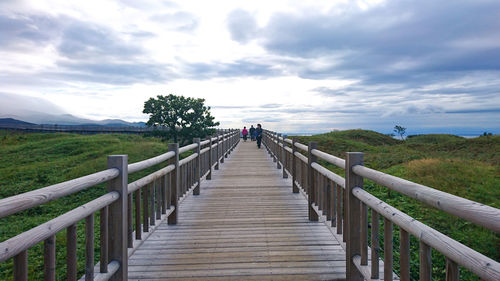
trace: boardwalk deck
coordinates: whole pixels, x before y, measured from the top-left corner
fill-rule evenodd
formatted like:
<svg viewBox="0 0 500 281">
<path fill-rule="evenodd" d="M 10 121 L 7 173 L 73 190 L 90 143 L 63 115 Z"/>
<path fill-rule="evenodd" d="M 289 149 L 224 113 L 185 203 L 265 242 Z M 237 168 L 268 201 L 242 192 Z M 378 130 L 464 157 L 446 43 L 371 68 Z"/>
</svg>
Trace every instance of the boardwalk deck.
<svg viewBox="0 0 500 281">
<path fill-rule="evenodd" d="M 201 195 L 188 197 L 180 206 L 179 221 L 177 225 L 162 224 L 156 230 L 129 259 L 129 280 L 189 280 L 345 280 L 345 253 L 339 242 L 333 236 L 323 222 L 309 222 L 307 215 L 307 202 L 301 194 L 291 193 L 291 180 L 283 179 L 280 171 L 268 156 L 264 149 L 257 150 L 254 142 L 241 142 L 218 171 L 214 171 L 211 181 L 203 181 L 201 187 Z"/>
</svg>

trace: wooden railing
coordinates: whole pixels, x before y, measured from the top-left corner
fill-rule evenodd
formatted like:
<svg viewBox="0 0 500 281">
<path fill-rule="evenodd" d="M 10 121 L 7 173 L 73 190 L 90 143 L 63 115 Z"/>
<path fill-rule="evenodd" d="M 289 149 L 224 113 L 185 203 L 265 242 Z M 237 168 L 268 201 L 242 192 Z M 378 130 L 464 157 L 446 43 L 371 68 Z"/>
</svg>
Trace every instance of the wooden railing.
<svg viewBox="0 0 500 281">
<path fill-rule="evenodd" d="M 435 249 L 446 257 L 446 280 L 459 280 L 459 266 L 465 267 L 483 280 L 500 280 L 500 263 L 462 244 L 409 216 L 377 198 L 363 189 L 363 180 L 367 179 L 420 201 L 426 204 L 494 231 L 500 234 L 500 210 L 374 170 L 363 166 L 363 152 L 347 152 L 345 160 L 318 150 L 316 142 L 311 142 L 307 145 L 300 144 L 295 138 L 291 139 L 271 131 L 264 131 L 263 142 L 279 169 L 283 169 L 283 177 L 292 176 L 292 190 L 296 193 L 302 191 L 308 198 L 308 213 L 310 221 L 317 221 L 320 215 L 330 222 L 335 233 L 345 242 L 347 280 L 365 280 L 379 279 L 379 216 L 384 218 L 384 275 L 383 280 L 393 280 L 393 224 L 400 226 L 400 280 L 410 280 L 410 234 L 420 241 L 420 280 L 431 280 L 432 265 L 431 249 Z M 320 159 L 345 170 L 345 177 L 336 174 L 319 164 Z M 368 227 L 371 223 L 371 244 L 368 248 Z M 371 208 L 371 222 L 368 221 L 368 208 Z"/>
<path fill-rule="evenodd" d="M 180 148 L 177 143 L 169 144 L 169 151 L 156 157 L 128 165 L 127 155 L 118 155 L 108 156 L 108 169 L 100 172 L 0 200 L 0 218 L 41 205 L 102 183 L 107 183 L 107 193 L 62 215 L 0 243 L 0 263 L 14 257 L 14 280 L 28 280 L 28 250 L 40 242 L 44 241 L 44 280 L 56 280 L 56 252 L 55 237 L 57 233 L 66 229 L 67 241 L 67 271 L 66 280 L 77 280 L 77 223 L 85 219 L 85 258 L 86 262 L 84 280 L 127 280 L 128 257 L 134 252 L 161 222 L 167 219 L 169 224 L 176 224 L 178 219 L 178 204 L 191 193 L 198 196 L 202 177 L 210 181 L 213 168 L 218 169 L 220 164 L 239 142 L 239 130 L 225 130 L 206 140 L 194 139 L 194 143 Z M 94 266 L 94 216 L 95 212 L 100 212 L 100 262 Z M 166 167 L 128 184 L 128 175 L 167 161 Z M 192 155 L 180 160 L 179 154 L 192 150 Z"/>
</svg>

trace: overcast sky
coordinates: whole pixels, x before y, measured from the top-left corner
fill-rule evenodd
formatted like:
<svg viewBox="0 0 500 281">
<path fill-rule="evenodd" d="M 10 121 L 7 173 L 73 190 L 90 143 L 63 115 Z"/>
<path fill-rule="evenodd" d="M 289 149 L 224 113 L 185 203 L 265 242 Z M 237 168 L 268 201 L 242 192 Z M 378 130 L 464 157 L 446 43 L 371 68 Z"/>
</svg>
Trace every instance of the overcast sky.
<svg viewBox="0 0 500 281">
<path fill-rule="evenodd" d="M 173 1 L 143 1 L 127 0 L 103 1 L 1 0 L 0 8 L 0 115 L 13 114 L 21 103 L 35 111 L 54 113 L 65 112 L 91 119 L 119 118 L 129 121 L 147 121 L 147 116 L 142 113 L 144 103 L 150 96 L 173 94 L 204 98 L 222 127 L 240 127 L 260 122 L 267 128 L 283 132 L 324 132 L 336 129 L 362 128 L 388 132 L 397 124 L 407 127 L 410 132 L 462 132 L 487 130 L 500 134 L 500 0 L 398 1 L 369 0 L 353 1 L 269 1 L 248 0 L 208 1 L 193 0 Z"/>
</svg>

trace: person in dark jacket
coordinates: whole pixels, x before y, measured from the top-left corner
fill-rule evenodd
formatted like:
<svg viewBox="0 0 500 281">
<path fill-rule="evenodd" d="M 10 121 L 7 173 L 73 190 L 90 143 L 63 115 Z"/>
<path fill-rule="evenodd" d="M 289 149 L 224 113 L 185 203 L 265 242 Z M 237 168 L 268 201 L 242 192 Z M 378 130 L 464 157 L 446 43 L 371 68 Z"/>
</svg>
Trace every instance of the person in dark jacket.
<svg viewBox="0 0 500 281">
<path fill-rule="evenodd" d="M 250 130 L 249 128 L 250 138 L 251 136 L 251 141 L 255 141 L 255 129 L 253 125 L 252 124 Z"/>
<path fill-rule="evenodd" d="M 258 148 L 260 149 L 261 148 L 261 144 L 263 132 L 261 125 L 262 124 L 257 124 L 257 127 L 255 131 L 257 143 Z"/>
</svg>

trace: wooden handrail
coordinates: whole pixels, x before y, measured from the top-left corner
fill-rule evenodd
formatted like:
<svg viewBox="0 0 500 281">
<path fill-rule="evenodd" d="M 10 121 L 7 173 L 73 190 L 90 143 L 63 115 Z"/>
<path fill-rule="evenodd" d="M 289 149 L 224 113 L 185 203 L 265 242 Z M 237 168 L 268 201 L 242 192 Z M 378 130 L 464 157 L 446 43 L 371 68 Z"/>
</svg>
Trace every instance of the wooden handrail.
<svg viewBox="0 0 500 281">
<path fill-rule="evenodd" d="M 315 149 L 311 151 L 312 154 L 340 168 L 345 169 L 345 160 L 343 159 L 329 154 L 316 149 Z"/>
<path fill-rule="evenodd" d="M 495 208 L 441 191 L 419 184 L 390 175 L 362 166 L 354 166 L 353 171 L 357 174 L 373 181 L 424 203 L 428 205 L 469 221 L 494 231 L 500 234 L 500 209 Z"/>
<path fill-rule="evenodd" d="M 168 160 L 169 159 L 175 155 L 171 152 L 167 152 L 165 153 L 155 157 L 138 162 L 134 163 L 128 165 L 128 172 L 129 174 L 146 169 L 153 166 Z"/>
<path fill-rule="evenodd" d="M 298 152 L 294 152 L 296 153 L 294 155 L 303 162 L 306 163 L 308 162 L 308 158 L 302 154 Z"/>
<path fill-rule="evenodd" d="M 116 169 L 108 169 L 103 171 L 64 182 L 20 194 L 2 199 L 0 199 L 0 218 L 47 203 L 59 198 L 72 194 L 90 187 L 110 180 L 115 178 L 119 175 L 119 171 Z"/>
<path fill-rule="evenodd" d="M 140 179 L 128 184 L 128 194 L 132 193 L 144 186 L 158 179 L 172 171 L 175 167 L 173 165 L 169 165 L 165 167 Z"/>
<path fill-rule="evenodd" d="M 199 154 L 195 153 L 179 161 L 179 165 L 182 166 L 197 158 Z"/>
<path fill-rule="evenodd" d="M 319 164 L 315 162 L 313 163 L 312 164 L 312 168 L 324 176 L 328 178 L 333 181 L 339 185 L 343 188 L 345 188 L 345 179 L 342 177 L 325 168 Z"/>
<path fill-rule="evenodd" d="M 196 148 L 198 144 L 196 143 L 192 143 L 194 144 L 187 145 L 183 147 L 180 147 L 179 149 L 179 153 L 183 153 Z"/>
<path fill-rule="evenodd" d="M 0 243 L 0 263 L 14 256 L 53 235 L 92 214 L 119 199 L 119 195 L 118 192 L 110 192 L 95 199 L 49 221 L 20 234 Z"/>
<path fill-rule="evenodd" d="M 492 259 L 483 255 L 472 249 L 452 239 L 438 231 L 424 224 L 393 207 L 360 188 L 358 187 L 353 189 L 353 194 L 364 203 L 375 210 L 387 219 L 395 223 L 408 232 L 449 258 L 465 267 L 485 280 L 500 280 L 500 264 Z"/>
<path fill-rule="evenodd" d="M 304 151 L 308 151 L 308 147 L 307 146 L 297 142 L 295 144 L 296 147 Z"/>
</svg>

